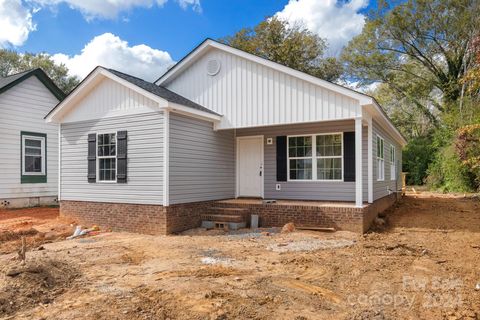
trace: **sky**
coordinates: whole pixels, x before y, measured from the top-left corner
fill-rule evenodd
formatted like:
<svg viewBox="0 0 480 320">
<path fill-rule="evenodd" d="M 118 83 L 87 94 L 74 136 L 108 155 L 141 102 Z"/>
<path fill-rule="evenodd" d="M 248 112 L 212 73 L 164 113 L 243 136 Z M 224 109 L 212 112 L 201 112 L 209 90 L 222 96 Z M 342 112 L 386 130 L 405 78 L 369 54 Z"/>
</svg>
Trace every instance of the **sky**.
<svg viewBox="0 0 480 320">
<path fill-rule="evenodd" d="M 326 55 L 337 56 L 343 47 L 351 38 L 360 33 L 364 24 L 366 12 L 375 5 L 373 0 L 192 0 L 0 0 L 0 48 L 12 49 L 21 52 L 44 52 L 50 54 L 56 62 L 63 63 L 69 68 L 71 74 L 82 78 L 98 65 L 116 69 L 150 81 L 154 80 L 206 38 L 217 39 L 234 33 L 244 27 L 253 27 L 266 17 L 275 16 L 293 23 L 299 20 L 311 31 L 326 39 L 329 46 Z"/>
</svg>

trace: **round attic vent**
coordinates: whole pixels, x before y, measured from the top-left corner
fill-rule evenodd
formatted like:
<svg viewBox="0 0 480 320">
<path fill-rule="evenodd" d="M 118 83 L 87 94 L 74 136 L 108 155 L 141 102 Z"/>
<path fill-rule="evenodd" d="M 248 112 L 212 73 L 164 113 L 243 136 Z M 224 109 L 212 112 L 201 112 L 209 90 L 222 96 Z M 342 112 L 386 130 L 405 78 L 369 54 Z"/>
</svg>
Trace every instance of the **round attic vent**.
<svg viewBox="0 0 480 320">
<path fill-rule="evenodd" d="M 206 67 L 207 69 L 207 74 L 211 76 L 213 76 L 217 74 L 220 70 L 221 65 L 219 60 L 209 60 Z"/>
</svg>

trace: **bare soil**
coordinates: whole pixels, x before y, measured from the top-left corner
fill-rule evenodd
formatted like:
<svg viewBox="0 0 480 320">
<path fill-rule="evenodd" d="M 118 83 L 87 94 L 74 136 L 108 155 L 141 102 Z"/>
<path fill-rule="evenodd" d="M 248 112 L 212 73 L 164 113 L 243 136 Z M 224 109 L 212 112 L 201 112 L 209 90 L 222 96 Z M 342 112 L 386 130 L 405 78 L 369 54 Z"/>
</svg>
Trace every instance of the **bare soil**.
<svg viewBox="0 0 480 320">
<path fill-rule="evenodd" d="M 125 233 L 107 233 L 68 241 L 56 239 L 32 248 L 27 254 L 26 266 L 20 266 L 14 251 L 0 255 L 0 318 L 33 319 L 328 319 L 480 319 L 480 290 L 474 289 L 480 281 L 480 203 L 477 198 L 421 192 L 409 195 L 387 214 L 387 223 L 376 227 L 373 232 L 363 235 L 346 232 L 327 233 L 308 231 L 281 233 L 279 229 L 230 233 L 197 229 L 175 236 L 153 236 Z M 42 224 L 31 224 L 25 228 L 63 228 L 70 225 L 53 216 Z M 8 230 L 11 219 L 2 219 L 0 211 L 0 228 Z M 0 248 L 11 240 L 2 239 Z M 22 219 L 21 214 L 13 219 Z"/>
</svg>

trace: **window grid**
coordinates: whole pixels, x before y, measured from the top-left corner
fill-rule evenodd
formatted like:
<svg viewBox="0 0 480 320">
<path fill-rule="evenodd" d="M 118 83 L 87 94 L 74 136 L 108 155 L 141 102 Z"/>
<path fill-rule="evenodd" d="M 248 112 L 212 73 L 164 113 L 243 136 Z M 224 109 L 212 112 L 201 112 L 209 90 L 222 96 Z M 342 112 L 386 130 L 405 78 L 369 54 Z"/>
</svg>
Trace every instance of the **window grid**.
<svg viewBox="0 0 480 320">
<path fill-rule="evenodd" d="M 396 162 L 395 164 L 396 158 L 396 150 L 394 146 L 392 145 L 390 145 L 390 159 L 391 171 L 390 169 L 391 175 L 391 180 L 396 180 Z"/>
<path fill-rule="evenodd" d="M 100 182 L 116 182 L 116 151 L 117 144 L 116 137 L 116 133 L 106 133 L 104 134 L 97 134 L 97 147 L 98 169 L 98 178 Z"/>
<path fill-rule="evenodd" d="M 384 165 L 385 167 L 384 158 L 384 139 L 381 137 L 377 135 L 377 180 L 379 181 L 383 181 L 384 179 Z"/>
<path fill-rule="evenodd" d="M 288 181 L 343 181 L 343 133 L 327 133 L 325 134 L 306 135 L 292 136 L 288 136 L 287 142 L 288 156 Z M 303 144 L 298 146 L 298 142 L 306 139 L 309 141 L 307 148 Z M 330 143 L 325 143 L 326 140 L 330 140 Z M 300 153 L 297 151 L 299 147 L 301 149 Z M 299 171 L 304 173 L 299 176 Z M 323 145 L 318 143 L 323 141 Z M 331 150 L 326 152 L 327 148 Z"/>
<path fill-rule="evenodd" d="M 23 136 L 23 162 L 22 175 L 45 175 L 45 138 L 41 137 L 29 136 Z"/>
</svg>

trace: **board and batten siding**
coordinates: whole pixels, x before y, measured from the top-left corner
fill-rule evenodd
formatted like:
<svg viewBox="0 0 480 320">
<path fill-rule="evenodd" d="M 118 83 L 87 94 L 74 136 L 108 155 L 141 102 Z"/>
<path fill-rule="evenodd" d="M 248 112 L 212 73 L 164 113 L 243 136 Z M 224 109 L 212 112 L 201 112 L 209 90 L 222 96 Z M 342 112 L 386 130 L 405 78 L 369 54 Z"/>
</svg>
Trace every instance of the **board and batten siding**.
<svg viewBox="0 0 480 320">
<path fill-rule="evenodd" d="M 352 118 L 362 115 L 359 101 L 313 84 L 260 64 L 218 49 L 211 49 L 195 63 L 166 85 L 169 89 L 194 101 L 224 116 L 217 129 L 251 127 L 264 125 L 283 124 Z M 207 72 L 207 63 L 211 60 L 218 60 L 221 65 L 220 71 L 214 76 L 210 76 Z"/>
<path fill-rule="evenodd" d="M 402 152 L 402 148 L 386 131 L 382 129 L 376 121 L 373 121 L 373 187 L 373 198 L 376 200 L 385 196 L 389 195 L 388 189 L 395 191 L 401 189 Z M 378 177 L 377 147 L 377 146 L 377 134 L 384 139 L 384 162 L 385 166 L 384 171 L 384 180 L 379 182 Z M 390 146 L 392 143 L 396 149 L 396 179 L 391 181 L 391 167 Z"/>
<path fill-rule="evenodd" d="M 158 103 L 123 85 L 110 79 L 106 78 L 100 82 L 77 104 L 73 110 L 66 115 L 62 121 L 64 123 L 98 119 L 132 114 L 147 113 L 158 110 Z"/>
<path fill-rule="evenodd" d="M 353 120 L 338 121 L 282 126 L 274 126 L 259 128 L 236 129 L 236 137 L 247 136 L 264 135 L 264 198 L 269 199 L 315 200 L 322 201 L 355 201 L 355 182 L 331 181 L 290 181 L 276 182 L 276 136 L 303 135 L 309 135 L 323 133 L 352 132 L 356 129 Z M 363 139 L 362 159 L 363 171 L 363 198 L 365 202 L 368 199 L 367 178 L 367 128 L 363 127 L 362 133 Z M 273 138 L 273 144 L 266 144 L 267 138 Z M 281 184 L 281 190 L 276 190 L 276 184 Z"/>
<path fill-rule="evenodd" d="M 226 199 L 235 197 L 235 143 L 233 130 L 214 131 L 212 122 L 205 121 L 174 113 L 170 113 L 169 118 L 169 204 L 175 204 L 202 201 Z"/>
<path fill-rule="evenodd" d="M 61 200 L 89 201 L 119 203 L 148 204 L 163 205 L 163 180 L 164 172 L 163 159 L 164 155 L 163 140 L 164 117 L 161 111 L 141 114 L 122 116 L 71 123 L 65 123 L 61 125 L 61 146 L 62 150 L 61 159 L 62 166 L 61 193 Z M 88 133 L 106 133 L 117 132 L 126 129 L 128 135 L 127 180 L 125 184 L 103 182 L 89 183 L 87 177 Z"/>
<path fill-rule="evenodd" d="M 0 95 L 0 183 L 0 199 L 40 197 L 56 197 L 58 192 L 58 124 L 47 124 L 43 117 L 58 103 L 58 99 L 51 93 L 37 77 L 32 76 L 1 94 Z M 21 183 L 21 131 L 47 134 L 47 183 Z"/>
</svg>

